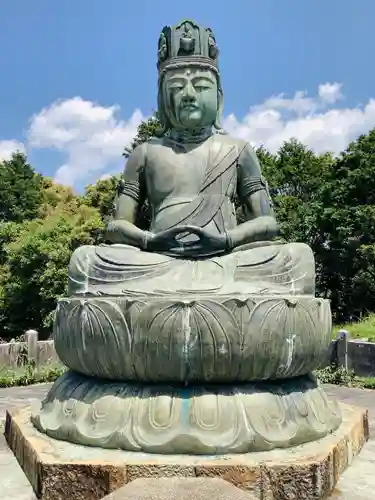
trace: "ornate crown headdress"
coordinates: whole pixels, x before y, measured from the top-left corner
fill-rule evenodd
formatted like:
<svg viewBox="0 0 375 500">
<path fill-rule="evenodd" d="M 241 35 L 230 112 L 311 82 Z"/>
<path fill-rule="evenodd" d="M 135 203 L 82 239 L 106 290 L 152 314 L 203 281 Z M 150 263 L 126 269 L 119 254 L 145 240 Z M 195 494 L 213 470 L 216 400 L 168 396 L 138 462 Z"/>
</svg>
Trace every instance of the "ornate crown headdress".
<svg viewBox="0 0 375 500">
<path fill-rule="evenodd" d="M 158 45 L 158 62 L 157 64 L 159 75 L 163 74 L 166 70 L 182 66 L 192 65 L 196 65 L 212 69 L 219 74 L 218 63 L 219 50 L 212 29 L 200 26 L 192 20 L 184 20 L 175 26 L 165 26 L 160 35 Z"/>
</svg>

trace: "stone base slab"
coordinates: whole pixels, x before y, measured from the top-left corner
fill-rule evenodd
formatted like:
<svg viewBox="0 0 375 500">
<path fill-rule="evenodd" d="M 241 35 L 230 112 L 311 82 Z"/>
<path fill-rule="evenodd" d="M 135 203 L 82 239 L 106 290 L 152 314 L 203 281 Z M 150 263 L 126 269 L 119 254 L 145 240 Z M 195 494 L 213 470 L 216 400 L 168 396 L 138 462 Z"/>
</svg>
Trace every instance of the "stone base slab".
<svg viewBox="0 0 375 500">
<path fill-rule="evenodd" d="M 284 450 L 275 450 L 267 452 L 219 456 L 156 455 L 86 447 L 55 440 L 38 432 L 30 423 L 31 407 L 7 413 L 5 435 L 9 445 L 31 483 L 39 499 L 46 500 L 65 500 L 70 497 L 79 500 L 98 500 L 137 478 L 179 477 L 214 477 L 221 478 L 250 493 L 256 498 L 264 500 L 300 499 L 307 500 L 323 499 L 332 491 L 341 474 L 359 452 L 369 436 L 368 417 L 367 411 L 354 407 L 342 404 L 343 422 L 339 429 L 321 440 Z"/>
</svg>

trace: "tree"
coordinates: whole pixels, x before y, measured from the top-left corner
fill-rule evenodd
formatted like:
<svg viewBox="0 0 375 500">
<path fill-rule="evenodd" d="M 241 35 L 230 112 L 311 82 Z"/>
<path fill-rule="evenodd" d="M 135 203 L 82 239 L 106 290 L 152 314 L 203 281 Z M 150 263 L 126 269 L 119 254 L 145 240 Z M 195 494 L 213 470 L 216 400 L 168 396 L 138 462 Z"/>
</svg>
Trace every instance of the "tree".
<svg viewBox="0 0 375 500">
<path fill-rule="evenodd" d="M 319 246 L 321 242 L 316 231 L 321 205 L 321 188 L 326 179 L 333 160 L 332 155 L 317 155 L 297 140 L 292 139 L 282 145 L 277 154 L 273 156 L 263 150 L 257 152 L 262 164 L 264 173 L 268 180 L 278 219 L 280 223 L 282 236 L 288 241 L 303 241 L 313 247 Z"/>
<path fill-rule="evenodd" d="M 112 176 L 106 179 L 97 181 L 95 184 L 86 187 L 85 194 L 82 201 L 87 205 L 98 209 L 101 215 L 103 222 L 108 222 L 114 211 L 114 204 L 118 183 L 120 179 L 120 175 Z"/>
<path fill-rule="evenodd" d="M 322 187 L 322 197 L 324 209 L 319 223 L 320 229 L 325 239 L 324 265 L 323 269 L 326 279 L 333 310 L 338 320 L 345 320 L 353 316 L 357 317 L 375 310 L 375 148 L 375 129 L 368 134 L 360 136 L 356 141 L 352 142 L 342 154 L 336 159 L 329 172 L 329 176 Z"/>
<path fill-rule="evenodd" d="M 42 185 L 42 198 L 40 207 L 38 213 L 39 217 L 43 218 L 54 212 L 57 206 L 65 207 L 73 202 L 75 203 L 79 203 L 80 197 L 76 195 L 71 187 L 66 186 L 54 182 L 52 178 L 48 177 L 42 177 L 41 183 Z"/>
<path fill-rule="evenodd" d="M 73 251 L 81 245 L 97 243 L 98 233 L 103 227 L 99 211 L 80 203 L 72 203 L 64 207 L 59 206 L 51 213 L 45 217 L 24 222 L 18 229 L 17 237 L 5 245 L 6 261 L 0 281 L 0 308 L 3 312 L 2 323 L 2 329 L 8 337 L 17 335 L 29 328 L 35 328 L 43 335 L 47 335 L 51 330 L 52 319 L 57 299 L 67 293 L 67 274 L 69 261 Z"/>
<path fill-rule="evenodd" d="M 25 220 L 30 220 L 38 216 L 38 211 L 42 201 L 42 176 L 35 173 L 34 169 L 28 164 L 26 156 L 19 152 L 15 152 L 10 160 L 4 161 L 0 164 L 0 222 L 22 222 Z"/>
<path fill-rule="evenodd" d="M 160 130 L 161 126 L 160 122 L 157 116 L 157 112 L 154 112 L 152 116 L 146 120 L 141 122 L 142 123 L 138 126 L 136 135 L 130 145 L 124 148 L 124 155 L 127 159 L 133 150 L 139 145 L 149 140 L 156 135 L 156 133 Z"/>
<path fill-rule="evenodd" d="M 297 140 L 291 139 L 283 144 L 275 156 L 263 149 L 258 150 L 258 155 L 263 165 L 264 174 L 269 180 L 271 195 L 274 202 L 276 215 L 281 228 L 281 236 L 288 242 L 303 242 L 308 244 L 314 252 L 316 264 L 316 280 L 317 294 L 327 298 L 331 293 L 329 280 L 330 270 L 326 263 L 327 245 L 328 235 L 322 231 L 321 221 L 323 216 L 324 208 L 323 190 L 331 175 L 335 160 L 331 154 L 316 154 Z"/>
</svg>

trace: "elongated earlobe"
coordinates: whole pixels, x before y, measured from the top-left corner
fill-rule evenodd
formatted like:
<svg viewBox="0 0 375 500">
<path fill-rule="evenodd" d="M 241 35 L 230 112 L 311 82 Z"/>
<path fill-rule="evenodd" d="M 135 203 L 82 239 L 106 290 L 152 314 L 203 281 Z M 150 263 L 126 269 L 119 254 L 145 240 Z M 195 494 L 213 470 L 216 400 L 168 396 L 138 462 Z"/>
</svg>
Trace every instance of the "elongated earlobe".
<svg viewBox="0 0 375 500">
<path fill-rule="evenodd" d="M 161 126 L 159 130 L 156 131 L 155 135 L 158 137 L 162 137 L 167 133 L 170 128 L 169 120 L 168 119 L 165 112 L 165 108 L 163 92 L 163 83 L 162 78 L 159 82 L 158 89 L 158 117 Z"/>
<path fill-rule="evenodd" d="M 218 107 L 215 121 L 214 126 L 217 130 L 221 130 L 222 128 L 221 121 L 223 109 L 224 101 L 223 97 L 223 93 L 221 89 L 218 89 L 218 94 L 217 98 L 218 102 Z"/>
</svg>

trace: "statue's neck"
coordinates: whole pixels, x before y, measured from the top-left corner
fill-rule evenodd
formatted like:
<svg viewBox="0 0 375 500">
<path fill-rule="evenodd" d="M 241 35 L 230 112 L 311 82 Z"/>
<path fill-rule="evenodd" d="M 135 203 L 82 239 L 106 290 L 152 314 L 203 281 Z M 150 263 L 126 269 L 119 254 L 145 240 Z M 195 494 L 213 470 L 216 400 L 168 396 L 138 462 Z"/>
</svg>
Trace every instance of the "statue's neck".
<svg viewBox="0 0 375 500">
<path fill-rule="evenodd" d="M 211 125 L 210 127 L 206 127 L 194 130 L 189 130 L 171 129 L 168 134 L 170 139 L 181 144 L 201 143 L 213 135 L 213 131 Z"/>
</svg>

